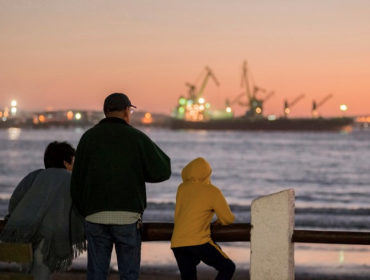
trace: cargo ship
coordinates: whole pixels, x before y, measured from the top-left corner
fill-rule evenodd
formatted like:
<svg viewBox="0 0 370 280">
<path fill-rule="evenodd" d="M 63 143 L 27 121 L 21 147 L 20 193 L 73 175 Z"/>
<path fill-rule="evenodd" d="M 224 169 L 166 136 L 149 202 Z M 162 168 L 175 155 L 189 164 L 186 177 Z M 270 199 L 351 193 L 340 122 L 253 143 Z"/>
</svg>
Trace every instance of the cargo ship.
<svg viewBox="0 0 370 280">
<path fill-rule="evenodd" d="M 291 107 L 304 97 L 303 93 L 291 102 L 284 101 L 284 115 L 281 117 L 272 116 L 264 117 L 263 112 L 263 105 L 270 97 L 274 95 L 274 91 L 268 92 L 266 90 L 255 85 L 250 90 L 250 81 L 247 68 L 247 63 L 244 61 L 242 71 L 242 85 L 245 89 L 244 92 L 231 101 L 226 100 L 224 108 L 217 110 L 213 109 L 209 103 L 207 103 L 203 97 L 203 92 L 209 79 L 212 78 L 216 85 L 219 85 L 218 81 L 209 67 L 206 67 L 206 74 L 199 91 L 195 85 L 186 83 L 189 88 L 189 92 L 187 97 L 182 96 L 178 99 L 178 103 L 171 113 L 170 129 L 216 130 L 235 130 L 258 131 L 334 131 L 351 130 L 355 119 L 349 117 L 323 118 L 318 116 L 318 108 L 331 98 L 332 94 L 327 95 L 320 103 L 313 102 L 312 111 L 312 118 L 288 118 Z M 234 104 L 247 107 L 245 115 L 238 117 L 234 116 L 232 108 Z"/>
<path fill-rule="evenodd" d="M 170 125 L 171 129 L 212 130 L 234 130 L 257 131 L 350 131 L 354 122 L 353 118 L 348 118 L 344 117 L 338 118 L 319 118 L 315 119 L 307 118 L 297 118 L 291 119 L 279 118 L 274 120 L 270 120 L 267 118 L 257 119 L 253 119 L 245 117 L 237 117 L 229 119 L 210 120 L 204 121 L 188 121 L 172 118 Z"/>
</svg>

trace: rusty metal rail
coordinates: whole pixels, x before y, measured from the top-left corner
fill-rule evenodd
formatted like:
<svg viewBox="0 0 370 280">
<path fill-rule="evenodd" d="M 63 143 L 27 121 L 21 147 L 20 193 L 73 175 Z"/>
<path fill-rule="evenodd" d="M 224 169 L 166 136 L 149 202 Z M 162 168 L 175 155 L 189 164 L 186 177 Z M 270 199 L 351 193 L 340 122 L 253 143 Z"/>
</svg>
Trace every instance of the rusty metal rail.
<svg viewBox="0 0 370 280">
<path fill-rule="evenodd" d="M 292 242 L 297 243 L 314 243 L 337 244 L 368 245 L 370 245 L 370 232 L 332 231 L 293 230 Z M 236 223 L 228 226 L 211 225 L 211 231 L 213 240 L 217 242 L 250 242 L 250 237 L 251 225 L 246 223 Z M 151 223 L 143 223 L 143 234 L 142 241 L 170 241 L 173 229 L 173 223 Z M 5 225 L 5 221 L 0 219 L 0 233 Z"/>
<path fill-rule="evenodd" d="M 292 242 L 297 243 L 314 243 L 337 244 L 342 244 L 363 245 L 370 245 L 370 232 L 362 232 L 340 231 L 322 231 L 300 230 L 294 230 L 292 238 Z"/>
<path fill-rule="evenodd" d="M 213 240 L 217 242 L 225 242 L 246 241 L 250 241 L 250 236 L 251 224 L 245 224 L 238 223 L 227 226 L 215 225 L 211 225 L 211 229 L 212 235 Z M 142 237 L 143 241 L 169 241 L 171 238 L 174 225 L 173 223 L 143 223 L 143 235 Z"/>
</svg>

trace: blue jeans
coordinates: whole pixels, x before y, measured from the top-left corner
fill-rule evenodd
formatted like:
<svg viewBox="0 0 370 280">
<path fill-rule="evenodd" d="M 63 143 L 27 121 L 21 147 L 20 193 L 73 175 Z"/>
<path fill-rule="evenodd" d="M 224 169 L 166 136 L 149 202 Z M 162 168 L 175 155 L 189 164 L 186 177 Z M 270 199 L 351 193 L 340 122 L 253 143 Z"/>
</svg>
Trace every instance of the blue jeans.
<svg viewBox="0 0 370 280">
<path fill-rule="evenodd" d="M 126 225 L 108 225 L 91 223 L 86 221 L 85 224 L 85 228 L 88 244 L 88 257 L 87 280 L 104 280 L 108 279 L 112 251 L 114 243 L 117 256 L 117 260 L 120 277 L 121 280 L 135 280 L 139 279 L 141 255 L 141 230 L 137 228 L 137 223 Z"/>
<path fill-rule="evenodd" d="M 196 267 L 201 261 L 210 266 L 215 268 L 218 272 L 218 273 L 215 279 L 218 280 L 230 280 L 235 272 L 235 264 L 231 260 L 227 258 L 219 251 L 222 249 L 216 244 L 207 243 L 202 245 L 191 246 L 172 248 L 174 254 L 179 268 L 182 280 L 197 280 L 197 272 Z M 218 246 L 219 250 L 214 247 Z"/>
</svg>

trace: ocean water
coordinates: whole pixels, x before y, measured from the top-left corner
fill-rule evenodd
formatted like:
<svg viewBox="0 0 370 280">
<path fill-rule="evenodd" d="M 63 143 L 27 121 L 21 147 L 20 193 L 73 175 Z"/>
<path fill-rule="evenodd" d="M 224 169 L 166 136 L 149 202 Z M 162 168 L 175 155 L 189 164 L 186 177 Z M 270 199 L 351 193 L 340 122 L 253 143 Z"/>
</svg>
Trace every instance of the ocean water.
<svg viewBox="0 0 370 280">
<path fill-rule="evenodd" d="M 221 189 L 236 217 L 236 222 L 250 223 L 250 205 L 253 199 L 291 188 L 296 191 L 295 229 L 362 231 L 370 231 L 370 131 L 361 130 L 348 133 L 330 132 L 249 132 L 177 131 L 155 128 L 140 128 L 171 158 L 172 172 L 171 180 L 156 184 L 147 184 L 148 207 L 144 215 L 144 221 L 172 222 L 177 187 L 181 181 L 181 170 L 188 162 L 197 157 L 204 157 L 211 165 L 213 170 L 211 178 L 212 183 Z M 14 189 L 21 179 L 32 170 L 43 167 L 43 153 L 47 144 L 54 140 L 70 142 L 75 148 L 85 129 L 73 129 L 23 130 L 13 128 L 0 130 L 0 219 L 6 215 L 9 199 Z M 312 245 L 296 245 L 296 256 L 302 255 L 304 260 L 314 252 L 324 252 L 338 256 L 338 260 L 342 259 L 343 250 L 351 254 L 356 251 L 354 264 L 370 266 L 370 260 L 363 260 L 363 255 L 370 256 L 370 246 Z M 236 244 L 226 244 L 226 246 L 237 248 Z M 315 262 L 315 256 L 310 259 Z"/>
</svg>

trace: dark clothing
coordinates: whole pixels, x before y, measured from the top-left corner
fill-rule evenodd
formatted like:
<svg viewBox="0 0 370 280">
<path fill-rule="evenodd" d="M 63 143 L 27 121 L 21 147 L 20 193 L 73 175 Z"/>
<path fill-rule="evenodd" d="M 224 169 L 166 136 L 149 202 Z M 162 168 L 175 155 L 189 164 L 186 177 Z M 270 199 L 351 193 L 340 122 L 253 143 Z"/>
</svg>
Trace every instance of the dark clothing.
<svg viewBox="0 0 370 280">
<path fill-rule="evenodd" d="M 227 258 L 221 253 L 221 249 L 216 249 L 215 246 L 209 243 L 201 245 L 180 247 L 172 248 L 180 271 L 182 280 L 197 280 L 197 275 L 196 266 L 202 261 L 206 264 L 210 266 L 215 268 L 218 272 L 216 280 L 227 280 L 231 279 L 235 271 L 235 264 L 231 260 Z"/>
<path fill-rule="evenodd" d="M 84 217 L 92 214 L 104 211 L 127 211 L 137 213 L 143 213 L 147 205 L 145 182 L 155 183 L 167 180 L 171 174 L 170 159 L 147 135 L 127 124 L 123 119 L 111 117 L 104 119 L 83 134 L 77 147 L 71 182 L 71 196 L 76 206 Z"/>
<path fill-rule="evenodd" d="M 14 191 L 9 204 L 9 208 L 8 221 L 0 235 L 0 242 L 25 243 L 32 243 L 35 254 L 34 262 L 29 271 L 33 273 L 36 279 L 40 279 L 42 275 L 56 272 L 69 270 L 73 259 L 86 250 L 85 234 L 83 225 L 84 220 L 73 206 L 72 200 L 70 194 L 70 186 L 71 172 L 62 168 L 48 168 L 44 170 L 37 170 L 30 173 L 21 181 Z"/>
<path fill-rule="evenodd" d="M 89 246 L 87 278 L 89 280 L 95 280 L 108 279 L 108 274 L 110 266 L 111 254 L 114 243 L 117 258 L 117 262 L 119 270 L 120 278 L 129 280 L 134 279 L 139 279 L 139 272 L 141 256 L 141 230 L 138 228 L 137 223 L 125 225 L 105 225 L 86 222 L 85 225 L 85 230 Z"/>
<path fill-rule="evenodd" d="M 4 217 L 4 221 L 9 219 L 21 200 L 22 200 L 27 193 L 31 187 L 36 177 L 43 169 L 38 169 L 30 173 L 25 177 L 22 180 L 18 185 L 14 191 L 10 199 L 8 209 L 8 214 Z"/>
</svg>

